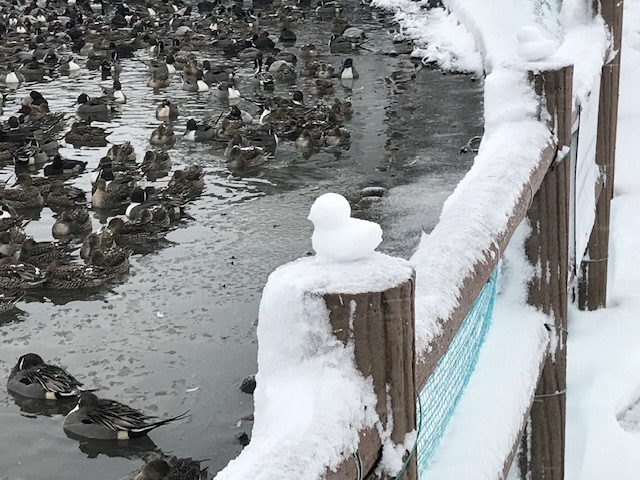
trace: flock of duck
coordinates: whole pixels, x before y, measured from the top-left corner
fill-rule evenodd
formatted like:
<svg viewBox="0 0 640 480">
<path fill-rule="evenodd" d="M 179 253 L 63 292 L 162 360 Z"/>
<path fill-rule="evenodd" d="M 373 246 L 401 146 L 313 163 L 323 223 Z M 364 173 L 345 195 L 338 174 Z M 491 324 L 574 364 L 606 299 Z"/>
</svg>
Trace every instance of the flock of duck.
<svg viewBox="0 0 640 480">
<path fill-rule="evenodd" d="M 252 4 L 203 0 L 191 6 L 183 2 L 111 4 L 100 0 L 33 0 L 29 3 L 0 3 L 0 83 L 6 87 L 0 98 L 0 112 L 9 118 L 0 124 L 0 168 L 15 168 L 14 181 L 0 187 L 0 314 L 10 310 L 25 297 L 25 290 L 97 288 L 124 279 L 130 268 L 130 255 L 161 243 L 169 230 L 188 218 L 188 203 L 204 193 L 204 167 L 195 165 L 173 170 L 169 150 L 179 142 L 209 142 L 220 151 L 232 175 L 264 167 L 275 155 L 281 141 L 293 142 L 305 158 L 321 150 L 337 152 L 349 148 L 351 134 L 346 124 L 353 114 L 351 102 L 333 95 L 338 81 L 348 90 L 359 77 L 353 57 L 366 41 L 363 30 L 348 23 L 343 5 L 323 0 L 312 6 L 309 1 L 253 0 Z M 116 401 L 100 398 L 61 367 L 45 363 L 38 354 L 21 355 L 11 372 L 6 386 L 12 394 L 51 402 L 77 400 L 77 405 L 64 419 L 64 429 L 74 436 L 102 441 L 138 438 L 165 424 L 184 418 L 187 413 L 160 420 Z M 178 104 L 167 97 L 154 109 L 159 124 L 149 136 L 149 147 L 140 162 L 131 143 L 112 144 L 105 156 L 93 164 L 60 156 L 61 142 L 76 148 L 109 146 L 107 131 L 93 122 L 110 122 L 127 108 L 127 93 L 122 71 L 128 67 L 147 71 L 147 87 L 158 92 L 177 82 L 185 92 L 214 97 L 228 107 L 215 119 L 183 119 Z M 62 112 L 54 112 L 37 84 L 84 70 L 95 71 L 96 76 L 112 85 L 96 97 L 91 92 L 78 95 L 73 120 Z M 193 460 L 172 458 L 152 459 L 135 478 L 139 480 L 208 478 L 206 470 Z M 24 232 L 30 215 L 46 207 L 56 214 L 51 234 L 58 241 L 38 242 Z M 296 32 L 306 22 L 328 21 L 327 45 L 298 44 Z M 75 186 L 72 181 L 92 168 L 90 194 Z M 91 210 L 111 215 L 98 231 L 92 231 Z M 226 60 L 217 62 L 201 58 L 204 50 L 218 52 Z M 326 53 L 345 56 L 336 67 L 320 58 Z M 273 92 L 277 85 L 290 85 L 290 95 L 278 96 Z M 26 96 L 17 96 L 14 91 L 26 83 L 33 90 Z M 153 184 L 162 177 L 171 177 L 164 188 Z M 178 124 L 186 127 L 181 137 L 173 131 Z"/>
</svg>

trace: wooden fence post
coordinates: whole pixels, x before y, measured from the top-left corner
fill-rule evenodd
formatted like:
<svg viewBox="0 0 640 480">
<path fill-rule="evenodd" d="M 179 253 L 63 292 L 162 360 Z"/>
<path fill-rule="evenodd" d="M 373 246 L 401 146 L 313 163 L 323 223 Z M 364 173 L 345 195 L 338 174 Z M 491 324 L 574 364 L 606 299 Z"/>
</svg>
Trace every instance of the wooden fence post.
<svg viewBox="0 0 640 480">
<path fill-rule="evenodd" d="M 597 199 L 594 225 L 589 240 L 585 257 L 581 264 L 578 286 L 578 305 L 581 310 L 594 310 L 606 306 L 609 239 L 610 205 L 613 194 L 619 87 L 623 6 L 623 0 L 595 0 L 594 9 L 602 15 L 613 36 L 613 50 L 617 52 L 611 61 L 602 67 L 599 102 L 598 123 L 596 146 L 596 163 L 604 176 L 604 187 Z"/>
<path fill-rule="evenodd" d="M 339 340 L 346 344 L 351 338 L 354 343 L 356 365 L 366 378 L 371 375 L 377 399 L 376 411 L 384 427 L 389 428 L 392 419 L 391 441 L 395 444 L 402 444 L 407 433 L 416 429 L 415 339 L 415 272 L 413 276 L 389 290 L 354 294 L 332 293 L 324 295 L 334 333 Z M 377 431 L 361 432 L 360 457 L 362 464 L 362 479 L 368 474 L 380 458 L 380 444 Z M 327 472 L 326 479 L 358 478 L 356 460 L 349 459 L 335 472 Z M 417 480 L 417 453 L 414 452 L 402 476 L 402 480 Z"/>
<path fill-rule="evenodd" d="M 566 330 L 568 299 L 568 252 L 570 165 L 569 158 L 567 154 L 557 163 L 552 165 L 534 198 L 528 214 L 532 232 L 525 245 L 527 256 L 537 272 L 529 285 L 528 302 L 551 317 L 549 328 L 552 341 L 537 389 L 528 424 L 522 441 L 526 454 L 521 455 L 520 466 L 524 477 L 533 480 L 560 480 L 564 479 L 566 358 Z M 559 152 L 571 145 L 572 99 L 572 82 L 573 66 L 568 66 L 561 69 L 532 74 L 536 90 L 546 101 L 546 107 L 550 114 L 552 128 L 557 138 Z"/>
</svg>

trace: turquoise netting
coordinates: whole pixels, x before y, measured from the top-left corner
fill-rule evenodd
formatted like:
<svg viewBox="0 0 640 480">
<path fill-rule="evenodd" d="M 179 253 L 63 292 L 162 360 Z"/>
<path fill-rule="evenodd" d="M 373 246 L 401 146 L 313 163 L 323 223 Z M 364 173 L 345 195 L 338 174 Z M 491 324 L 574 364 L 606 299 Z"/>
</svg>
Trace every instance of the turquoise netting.
<svg viewBox="0 0 640 480">
<path fill-rule="evenodd" d="M 491 322 L 497 279 L 497 267 L 477 298 L 451 343 L 447 351 L 440 360 L 432 376 L 428 379 L 419 395 L 418 414 L 419 435 L 417 442 L 418 466 L 419 477 L 423 478 L 430 461 L 443 435 L 456 406 L 475 368 L 480 350 Z"/>
</svg>

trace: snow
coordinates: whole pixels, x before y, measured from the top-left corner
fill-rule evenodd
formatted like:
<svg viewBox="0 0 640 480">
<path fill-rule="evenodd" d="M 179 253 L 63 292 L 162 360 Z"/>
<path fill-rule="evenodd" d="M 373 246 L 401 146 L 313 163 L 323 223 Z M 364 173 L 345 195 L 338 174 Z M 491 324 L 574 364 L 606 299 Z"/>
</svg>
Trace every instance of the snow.
<svg viewBox="0 0 640 480">
<path fill-rule="evenodd" d="M 524 255 L 524 240 L 531 230 L 524 221 L 514 234 L 503 256 L 503 266 L 499 280 L 500 291 L 496 298 L 492 323 L 483 347 L 480 352 L 476 368 L 450 422 L 425 476 L 430 480 L 473 479 L 496 479 L 496 472 L 501 472 L 507 455 L 513 446 L 528 409 L 534 390 L 539 367 L 549 344 L 548 333 L 543 325 L 549 320 L 545 315 L 526 305 L 527 282 L 535 272 Z"/>
<path fill-rule="evenodd" d="M 351 209 L 348 201 L 341 195 L 334 193 L 326 193 L 317 198 L 311 207 L 308 219 L 314 223 L 314 232 L 312 236 L 312 245 L 318 259 L 323 261 L 344 262 L 351 262 L 370 257 L 382 240 L 382 229 L 377 223 L 351 217 Z"/>
<path fill-rule="evenodd" d="M 292 480 L 320 478 L 327 466 L 334 469 L 358 448 L 359 430 L 376 426 L 381 430 L 385 429 L 375 412 L 376 401 L 371 378 L 365 378 L 355 367 L 353 343 L 343 344 L 333 335 L 326 306 L 322 295 L 328 293 L 354 294 L 388 289 L 410 279 L 414 271 L 408 262 L 375 252 L 367 258 L 350 263 L 326 263 L 314 257 L 301 259 L 281 267 L 271 274 L 264 290 L 259 312 L 258 333 L 259 339 L 257 385 L 254 393 L 255 419 L 251 443 L 215 479 Z"/>
</svg>

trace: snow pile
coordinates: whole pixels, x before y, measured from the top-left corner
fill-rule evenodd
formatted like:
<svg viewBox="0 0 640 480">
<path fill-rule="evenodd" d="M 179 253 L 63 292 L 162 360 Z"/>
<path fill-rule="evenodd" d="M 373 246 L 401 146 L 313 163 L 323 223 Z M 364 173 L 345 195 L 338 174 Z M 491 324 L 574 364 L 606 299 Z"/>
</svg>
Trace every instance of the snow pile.
<svg viewBox="0 0 640 480">
<path fill-rule="evenodd" d="M 313 222 L 315 228 L 312 237 L 312 245 L 318 259 L 325 261 L 348 262 L 359 260 L 370 256 L 382 241 L 382 228 L 376 223 L 351 217 L 351 208 L 348 201 L 341 195 L 334 193 L 326 193 L 317 198 L 310 210 L 308 219 Z"/>
<path fill-rule="evenodd" d="M 460 22 L 454 13 L 449 12 L 442 8 L 427 9 L 421 8 L 426 5 L 429 1 L 395 0 L 372 0 L 372 6 L 394 12 L 394 19 L 399 25 L 399 31 L 394 39 L 401 40 L 407 39 L 414 42 L 415 46 L 412 56 L 420 58 L 424 64 L 436 64 L 441 68 L 448 71 L 482 74 L 483 69 L 482 59 L 478 52 L 476 40 Z"/>
<path fill-rule="evenodd" d="M 503 256 L 503 266 L 499 280 L 500 291 L 497 296 L 491 325 L 478 359 L 478 363 L 425 475 L 429 480 L 475 479 L 487 479 L 496 478 L 496 473 L 502 471 L 506 457 L 514 444 L 535 389 L 535 381 L 549 342 L 544 323 L 549 321 L 545 315 L 526 305 L 527 283 L 535 271 L 525 258 L 524 241 L 531 231 L 525 221 L 517 230 Z"/>
<path fill-rule="evenodd" d="M 445 203 L 440 220 L 430 235 L 423 240 L 411 260 L 416 268 L 416 347 L 418 356 L 426 353 L 433 338 L 441 332 L 441 320 L 450 318 L 452 311 L 458 306 L 459 290 L 465 278 L 472 274 L 475 263 L 484 259 L 484 253 L 495 237 L 506 230 L 509 218 L 523 190 L 530 189 L 528 182 L 531 172 L 538 166 L 540 151 L 552 142 L 552 136 L 545 124 L 537 119 L 538 100 L 528 80 L 526 72 L 497 68 L 485 81 L 485 135 L 472 168 Z"/>
<path fill-rule="evenodd" d="M 625 0 L 621 64 L 621 77 L 615 181 L 615 194 L 612 204 L 609 257 L 608 308 L 593 312 L 581 312 L 575 309 L 570 309 L 568 344 L 568 354 L 566 480 L 598 480 L 604 478 L 614 478 L 618 480 L 636 480 L 640 471 L 640 424 L 638 420 L 640 393 L 640 351 L 638 347 L 640 328 L 638 317 L 640 310 L 640 222 L 637 211 L 640 200 L 640 167 L 637 161 L 636 135 L 640 128 L 640 94 L 637 88 L 637 79 L 640 72 L 640 0 Z"/>
<path fill-rule="evenodd" d="M 271 274 L 264 290 L 259 312 L 258 335 L 259 339 L 257 385 L 254 395 L 255 419 L 251 443 L 215 478 L 219 480 L 293 480 L 321 478 L 327 467 L 335 469 L 343 460 L 357 450 L 360 430 L 375 426 L 379 419 L 375 412 L 376 398 L 370 378 L 364 378 L 355 365 L 353 343 L 344 345 L 333 335 L 323 293 L 343 293 L 352 294 L 384 290 L 398 285 L 412 276 L 413 271 L 408 262 L 374 252 L 358 262 L 328 263 L 315 258 L 304 258 L 281 267 Z"/>
</svg>

